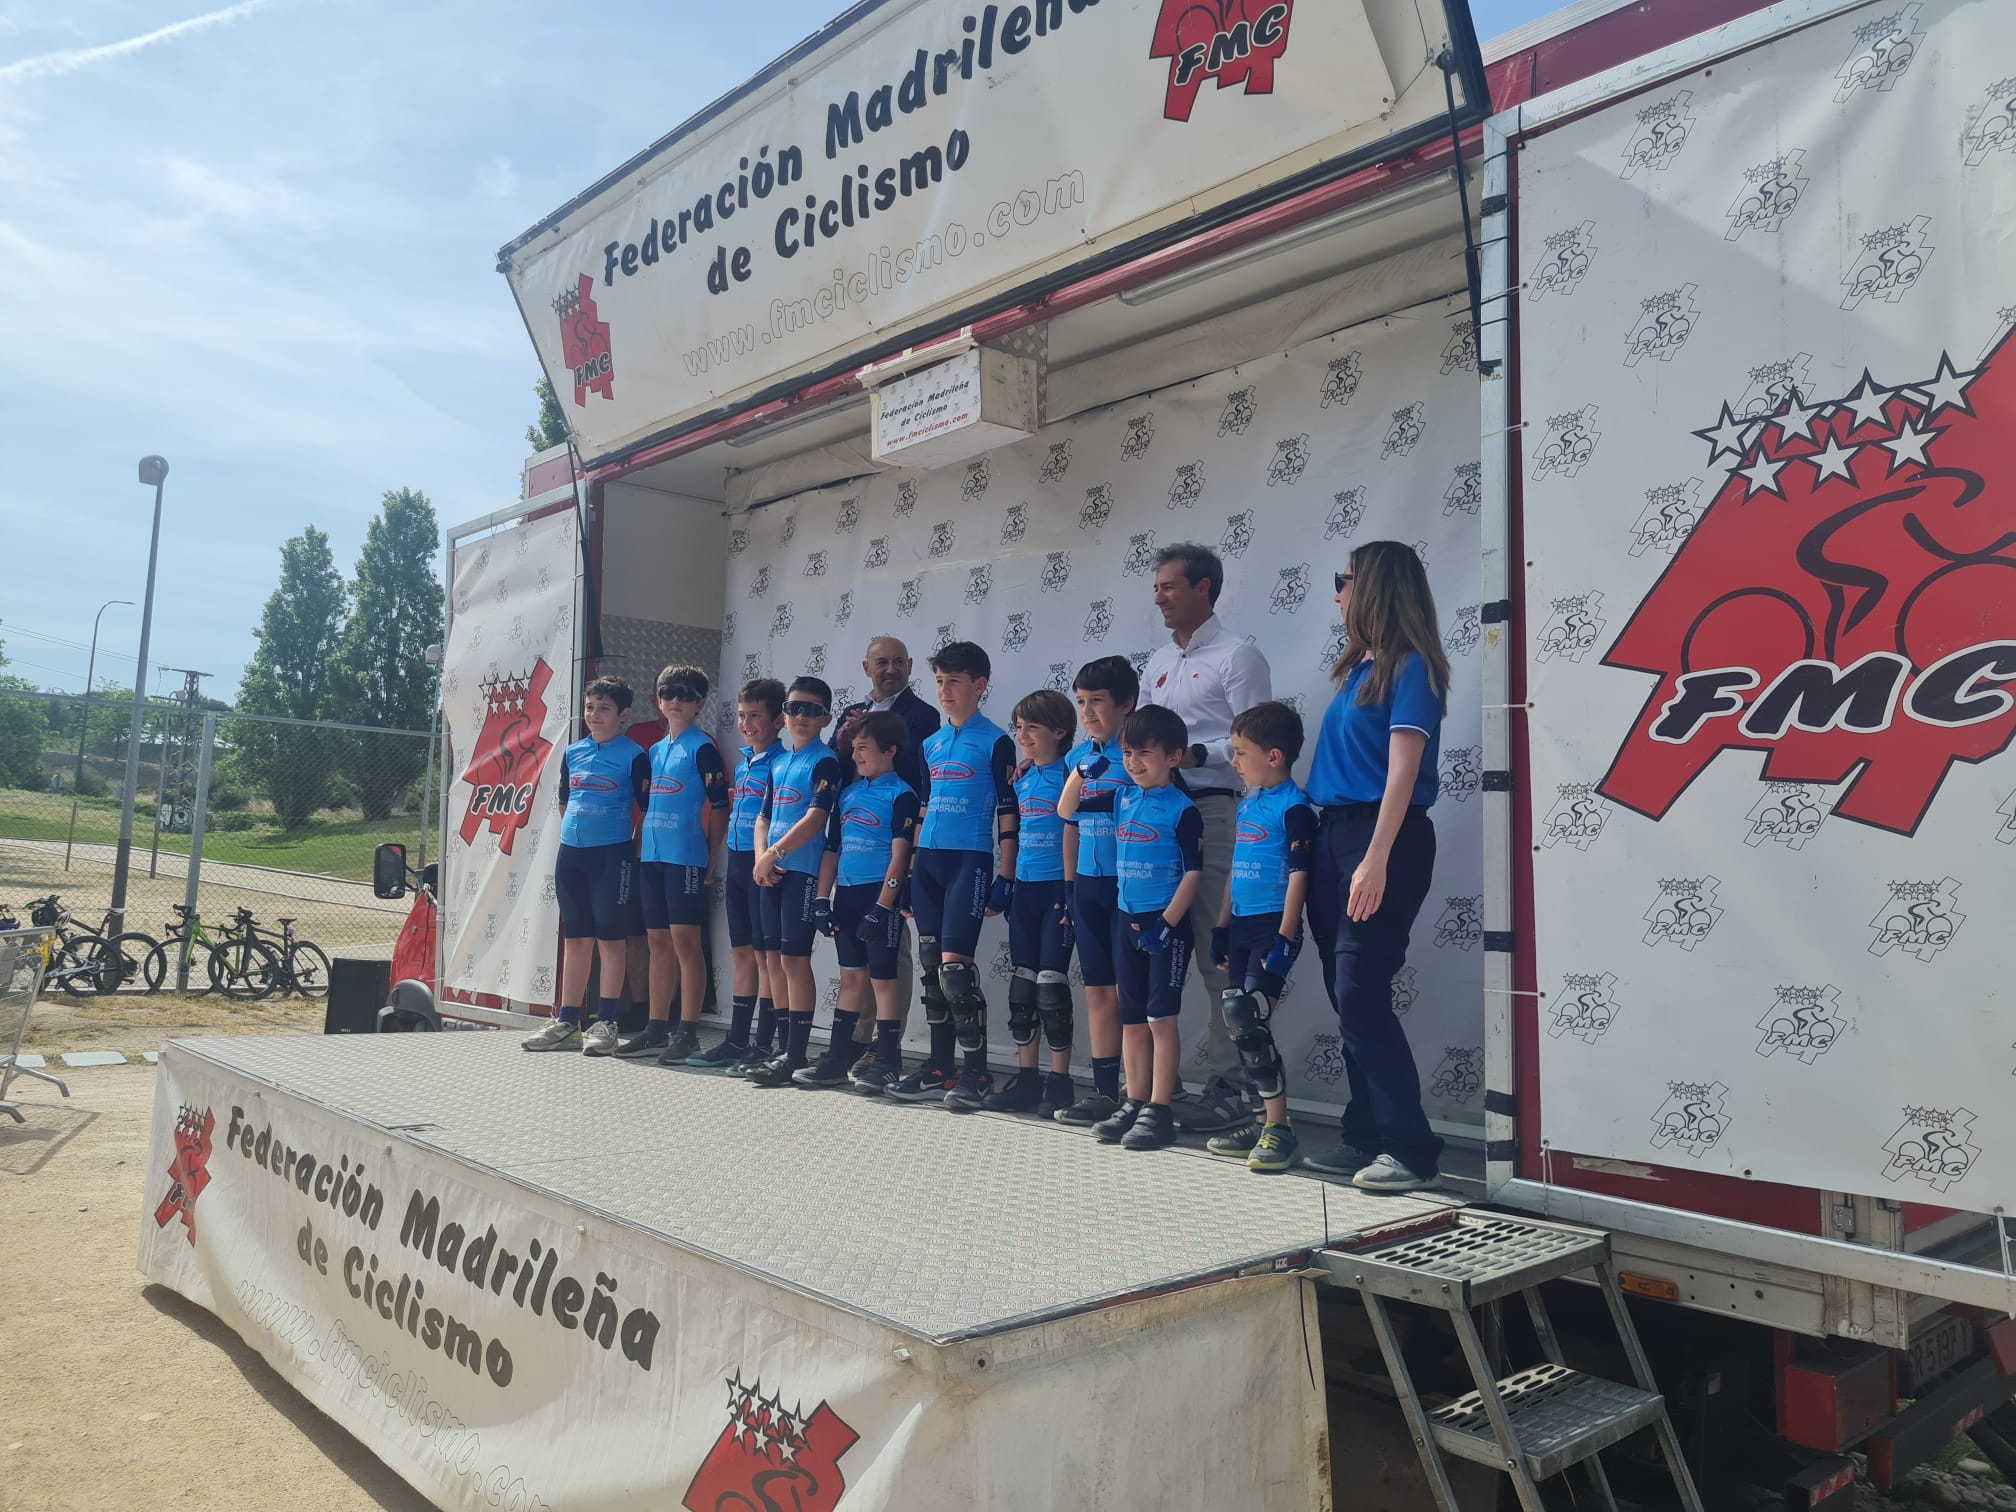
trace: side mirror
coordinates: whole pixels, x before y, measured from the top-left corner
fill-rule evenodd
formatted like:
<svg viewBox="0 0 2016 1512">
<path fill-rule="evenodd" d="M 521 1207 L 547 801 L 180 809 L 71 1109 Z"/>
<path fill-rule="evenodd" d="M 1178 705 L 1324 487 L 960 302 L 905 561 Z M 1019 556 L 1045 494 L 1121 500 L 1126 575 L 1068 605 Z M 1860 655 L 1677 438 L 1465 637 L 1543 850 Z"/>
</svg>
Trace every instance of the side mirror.
<svg viewBox="0 0 2016 1512">
<path fill-rule="evenodd" d="M 373 883 L 374 894 L 378 899 L 395 900 L 405 897 L 407 871 L 405 846 L 396 842 L 384 842 L 377 847 L 374 854 Z"/>
</svg>

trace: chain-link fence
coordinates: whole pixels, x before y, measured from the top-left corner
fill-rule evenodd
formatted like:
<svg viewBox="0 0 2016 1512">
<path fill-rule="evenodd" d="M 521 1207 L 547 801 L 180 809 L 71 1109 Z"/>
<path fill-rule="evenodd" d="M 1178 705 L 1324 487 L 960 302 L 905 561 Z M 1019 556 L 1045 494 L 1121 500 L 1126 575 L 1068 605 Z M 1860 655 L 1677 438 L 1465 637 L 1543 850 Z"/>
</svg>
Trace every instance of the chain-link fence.
<svg viewBox="0 0 2016 1512">
<path fill-rule="evenodd" d="M 436 849 L 429 733 L 276 719 L 159 701 L 148 706 L 143 724 L 124 927 L 167 941 L 192 895 L 203 929 L 213 938 L 245 909 L 279 942 L 283 918 L 330 957 L 389 957 L 409 904 L 376 900 L 371 889 L 373 852 L 384 841 L 402 841 L 414 863 Z M 13 904 L 25 925 L 28 900 L 56 893 L 82 929 L 98 929 L 111 902 L 131 715 L 131 702 L 23 693 L 0 689 L 0 903 Z M 176 985 L 172 960 L 165 985 Z"/>
</svg>

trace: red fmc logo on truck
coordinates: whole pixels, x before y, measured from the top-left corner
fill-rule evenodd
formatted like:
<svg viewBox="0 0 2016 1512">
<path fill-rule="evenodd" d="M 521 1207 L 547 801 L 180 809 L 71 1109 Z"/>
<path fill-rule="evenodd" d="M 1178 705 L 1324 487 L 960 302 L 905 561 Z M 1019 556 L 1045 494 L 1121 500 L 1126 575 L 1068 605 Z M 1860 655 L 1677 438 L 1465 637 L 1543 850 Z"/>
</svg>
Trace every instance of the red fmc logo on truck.
<svg viewBox="0 0 2016 1512">
<path fill-rule="evenodd" d="M 1744 420 L 1724 405 L 1719 424 L 1701 430 L 1728 479 L 1604 659 L 1605 665 L 1655 674 L 1660 680 L 1599 788 L 1605 796 L 1657 820 L 1722 751 L 1764 751 L 1763 780 L 1848 785 L 1833 806 L 1842 817 L 1907 836 L 1917 830 L 1952 765 L 1995 757 L 2016 737 L 2016 471 L 2006 440 L 2016 426 L 2016 364 L 2011 333 L 1976 370 L 1958 370 L 1942 351 L 1931 376 L 1886 388 L 1866 372 L 1843 398 L 1812 404 L 1795 390 L 1768 413 Z"/>
<path fill-rule="evenodd" d="M 462 781 L 470 785 L 470 794 L 460 828 L 461 839 L 466 846 L 486 824 L 498 838 L 498 851 L 510 855 L 516 835 L 529 819 L 538 782 L 552 745 L 541 733 L 547 712 L 543 696 L 553 674 L 541 657 L 527 674 L 493 679 L 483 684 L 486 697 L 485 717 Z"/>
<path fill-rule="evenodd" d="M 1171 59 L 1164 111 L 1166 120 L 1189 121 L 1199 91 L 1208 79 L 1223 89 L 1242 84 L 1247 94 L 1272 94 L 1275 62 L 1286 52 L 1293 0 L 1163 0 L 1149 55 Z"/>
<path fill-rule="evenodd" d="M 608 323 L 600 321 L 593 296 L 594 279 L 580 274 L 576 290 L 564 292 L 552 302 L 560 323 L 564 361 L 572 371 L 575 405 L 585 407 L 588 391 L 597 391 L 603 398 L 613 400 L 613 364 Z"/>
</svg>

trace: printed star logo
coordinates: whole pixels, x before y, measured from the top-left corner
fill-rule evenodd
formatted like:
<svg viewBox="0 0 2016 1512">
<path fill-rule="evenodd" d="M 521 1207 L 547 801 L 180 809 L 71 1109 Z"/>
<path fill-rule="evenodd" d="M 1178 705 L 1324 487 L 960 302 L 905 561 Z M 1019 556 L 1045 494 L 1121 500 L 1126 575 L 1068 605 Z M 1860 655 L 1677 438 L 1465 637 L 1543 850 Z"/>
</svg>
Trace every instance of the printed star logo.
<svg viewBox="0 0 2016 1512">
<path fill-rule="evenodd" d="M 464 845 L 472 845 L 478 832 L 486 826 L 496 836 L 500 854 L 511 855 L 516 837 L 532 818 L 534 796 L 552 746 L 542 732 L 548 713 L 543 696 L 553 674 L 543 658 L 538 658 L 527 673 L 489 678 L 483 685 L 485 700 L 484 720 L 461 780 L 469 791 L 458 833 Z"/>
<path fill-rule="evenodd" d="M 726 1379 L 728 1419 L 680 1503 L 689 1512 L 721 1512 L 725 1508 L 792 1507 L 795 1512 L 833 1512 L 847 1488 L 839 1462 L 860 1438 L 823 1400 L 808 1415 L 800 1405 L 786 1407 L 781 1395 L 765 1395 L 759 1383 L 743 1384 L 738 1373 Z"/>
<path fill-rule="evenodd" d="M 196 1241 L 195 1205 L 210 1180 L 207 1163 L 211 1153 L 215 1118 L 207 1107 L 200 1113 L 185 1104 L 179 1111 L 173 1135 L 173 1146 L 167 1171 L 170 1183 L 169 1190 L 157 1207 L 154 1216 L 158 1228 L 165 1228 L 169 1222 L 179 1218 L 184 1226 L 188 1242 L 193 1246 Z"/>
</svg>

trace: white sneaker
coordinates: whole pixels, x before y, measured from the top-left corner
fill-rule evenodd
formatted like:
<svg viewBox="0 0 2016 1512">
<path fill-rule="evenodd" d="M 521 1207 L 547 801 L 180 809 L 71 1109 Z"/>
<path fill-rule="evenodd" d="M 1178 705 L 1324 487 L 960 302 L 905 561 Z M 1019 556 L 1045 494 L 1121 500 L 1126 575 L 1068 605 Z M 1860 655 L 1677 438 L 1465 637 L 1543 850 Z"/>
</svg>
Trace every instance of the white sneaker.
<svg viewBox="0 0 2016 1512">
<path fill-rule="evenodd" d="M 1382 1153 L 1370 1164 L 1356 1172 L 1352 1184 L 1367 1191 L 1395 1193 L 1427 1189 L 1435 1184 L 1434 1178 L 1421 1176 L 1390 1155 Z"/>
<path fill-rule="evenodd" d="M 616 1022 L 599 1018 L 584 1031 L 581 1048 L 584 1054 L 590 1056 L 607 1056 L 613 1054 L 617 1046 L 618 1032 Z"/>
<path fill-rule="evenodd" d="M 581 1048 L 581 1035 L 580 1026 L 555 1017 L 542 1029 L 522 1042 L 522 1048 L 529 1051 L 577 1050 Z"/>
</svg>

